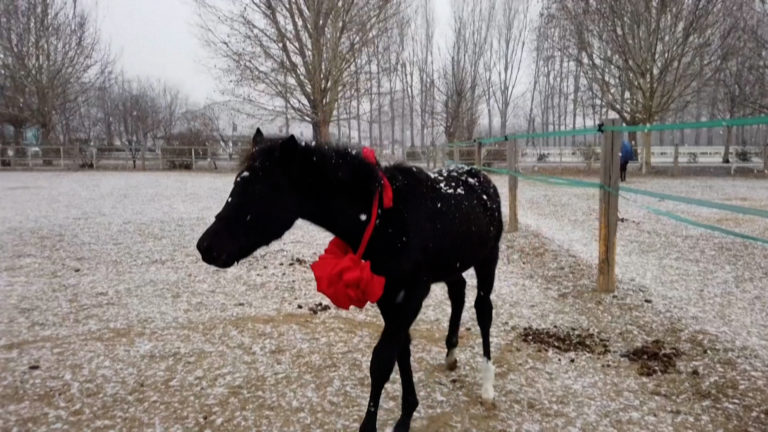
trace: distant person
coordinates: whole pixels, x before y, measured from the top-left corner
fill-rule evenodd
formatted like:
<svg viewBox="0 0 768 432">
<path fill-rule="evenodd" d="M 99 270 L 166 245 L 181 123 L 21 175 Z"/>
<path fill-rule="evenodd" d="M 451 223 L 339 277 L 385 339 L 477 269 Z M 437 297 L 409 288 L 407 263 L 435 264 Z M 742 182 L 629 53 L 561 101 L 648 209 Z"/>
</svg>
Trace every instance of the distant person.
<svg viewBox="0 0 768 432">
<path fill-rule="evenodd" d="M 626 176 L 628 164 L 633 158 L 633 152 L 631 144 L 627 140 L 623 140 L 620 152 L 620 179 L 622 182 L 626 181 Z"/>
</svg>

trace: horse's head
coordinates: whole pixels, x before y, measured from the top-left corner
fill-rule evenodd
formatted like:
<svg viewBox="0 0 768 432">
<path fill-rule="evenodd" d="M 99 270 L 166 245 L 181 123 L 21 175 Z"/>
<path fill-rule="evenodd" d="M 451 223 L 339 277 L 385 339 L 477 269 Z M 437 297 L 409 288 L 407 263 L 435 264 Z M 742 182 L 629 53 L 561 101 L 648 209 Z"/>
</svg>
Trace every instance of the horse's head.
<svg viewBox="0 0 768 432">
<path fill-rule="evenodd" d="M 266 140 L 259 129 L 253 138 L 253 151 L 236 177 L 233 188 L 224 206 L 198 241 L 197 248 L 206 263 L 222 268 L 229 267 L 266 245 L 279 238 L 289 229 L 298 218 L 297 202 L 286 174 L 291 168 L 291 163 L 299 144 L 293 136 L 280 140 Z"/>
</svg>

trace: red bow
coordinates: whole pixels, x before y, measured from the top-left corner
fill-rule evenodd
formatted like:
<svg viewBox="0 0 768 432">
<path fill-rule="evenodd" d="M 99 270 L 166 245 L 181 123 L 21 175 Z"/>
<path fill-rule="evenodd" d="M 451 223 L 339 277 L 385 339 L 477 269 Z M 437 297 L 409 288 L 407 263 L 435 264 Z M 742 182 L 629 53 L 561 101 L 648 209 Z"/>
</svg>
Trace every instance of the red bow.
<svg viewBox="0 0 768 432">
<path fill-rule="evenodd" d="M 375 303 L 382 295 L 386 278 L 371 273 L 370 262 L 362 261 L 362 256 L 372 233 L 376 220 L 378 211 L 379 189 L 375 194 L 371 216 L 371 220 L 367 227 L 357 253 L 353 254 L 351 248 L 342 240 L 335 236 L 331 241 L 323 254 L 311 266 L 315 276 L 318 291 L 327 296 L 333 304 L 340 308 L 347 309 L 352 305 L 362 309 L 368 302 Z M 382 198 L 385 209 L 391 207 L 393 198 L 391 186 L 385 176 L 380 172 L 383 194 Z M 374 165 L 378 164 L 373 149 L 365 147 L 362 153 L 364 159 Z"/>
</svg>

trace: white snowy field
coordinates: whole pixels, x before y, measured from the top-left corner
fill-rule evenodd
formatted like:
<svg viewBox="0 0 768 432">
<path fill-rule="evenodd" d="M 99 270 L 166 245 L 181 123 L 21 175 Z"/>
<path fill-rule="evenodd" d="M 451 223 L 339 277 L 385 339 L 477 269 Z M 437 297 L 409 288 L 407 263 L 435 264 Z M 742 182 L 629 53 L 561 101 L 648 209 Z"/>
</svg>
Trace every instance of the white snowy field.
<svg viewBox="0 0 768 432">
<path fill-rule="evenodd" d="M 362 310 L 309 312 L 311 305 L 329 302 L 316 291 L 309 264 L 322 252 L 331 235 L 301 221 L 283 238 L 231 269 L 218 270 L 201 263 L 194 244 L 225 200 L 235 175 L 230 173 L 2 172 L 0 176 L 0 430 L 355 430 L 364 413 L 368 394 L 368 361 L 382 325 L 374 305 Z M 597 192 L 521 182 L 519 199 L 522 231 L 504 235 L 494 294 L 493 354 L 496 367 L 496 399 L 493 407 L 480 403 L 480 341 L 472 306 L 475 288 L 471 272 L 459 349 L 459 370 L 443 370 L 444 341 L 450 307 L 443 284 L 435 284 L 413 329 L 412 361 L 420 404 L 412 424 L 413 431 L 604 430 L 635 431 L 765 431 L 768 423 L 768 246 L 693 228 L 649 213 L 641 204 L 662 208 L 701 221 L 768 239 L 768 220 L 631 196 L 621 201 L 618 247 L 618 290 L 615 295 L 596 294 Z M 662 179 L 630 177 L 630 186 L 768 209 L 768 183 L 764 180 L 709 178 Z M 601 337 L 608 352 L 562 351 L 522 340 L 529 331 L 555 328 Z M 645 376 L 622 353 L 655 339 L 663 340 L 669 352 L 681 354 L 667 374 Z M 396 371 L 385 390 L 379 421 L 381 431 L 394 424 L 400 409 L 400 385 Z M 496 177 L 502 196 L 506 200 L 506 178 Z"/>
</svg>

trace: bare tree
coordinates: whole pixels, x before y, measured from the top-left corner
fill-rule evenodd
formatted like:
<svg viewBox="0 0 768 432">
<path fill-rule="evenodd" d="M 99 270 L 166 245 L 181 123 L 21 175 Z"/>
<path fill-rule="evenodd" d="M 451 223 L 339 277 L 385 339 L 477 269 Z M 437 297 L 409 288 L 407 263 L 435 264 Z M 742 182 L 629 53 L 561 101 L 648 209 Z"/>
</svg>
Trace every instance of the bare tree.
<svg viewBox="0 0 768 432">
<path fill-rule="evenodd" d="M 395 155 L 397 109 L 398 87 L 401 66 L 404 59 L 402 47 L 406 44 L 408 29 L 410 24 L 409 13 L 403 13 L 391 22 L 388 30 L 389 48 L 387 51 L 387 61 L 386 78 L 388 82 L 389 96 L 390 132 L 390 154 Z M 401 129 L 404 129 L 404 123 L 401 116 Z M 406 145 L 402 141 L 401 145 Z"/>
<path fill-rule="evenodd" d="M 417 60 L 416 64 L 418 83 L 419 115 L 419 138 L 420 146 L 423 147 L 428 144 L 427 134 L 430 112 L 434 104 L 434 99 L 431 90 L 434 85 L 434 46 L 435 30 L 434 15 L 431 1 L 426 0 L 421 2 L 418 9 L 419 21 L 414 26 L 414 30 L 422 30 L 412 42 L 416 45 Z"/>
<path fill-rule="evenodd" d="M 489 37 L 489 25 L 492 15 L 492 8 L 485 1 L 475 5 L 455 0 L 452 4 L 452 23 L 453 37 L 441 75 L 441 87 L 443 111 L 443 126 L 448 142 L 472 139 L 479 121 L 479 105 L 482 95 L 480 69 L 482 65 L 482 56 L 485 51 Z"/>
<path fill-rule="evenodd" d="M 407 101 L 408 109 L 408 116 L 409 134 L 410 140 L 409 147 L 413 148 L 415 145 L 415 119 L 414 115 L 415 109 L 416 91 L 416 71 L 418 66 L 419 52 L 418 44 L 413 43 L 413 39 L 418 35 L 413 23 L 408 27 L 410 41 L 407 45 L 402 61 L 400 63 L 401 68 L 400 76 L 400 80 L 402 84 L 404 103 Z M 403 141 L 403 154 L 405 154 L 405 141 Z M 405 121 L 403 121 L 403 130 L 405 130 Z M 403 110 L 403 118 L 407 115 Z"/>
<path fill-rule="evenodd" d="M 354 85 L 355 77 L 359 72 L 360 53 L 367 49 L 397 11 L 400 2 L 351 0 L 329 0 L 309 1 L 291 0 L 279 1 L 267 0 L 235 1 L 195 0 L 198 7 L 203 40 L 220 59 L 220 69 L 241 91 L 240 96 L 264 108 L 280 111 L 279 101 L 286 103 L 299 118 L 311 122 L 316 141 L 330 142 L 330 125 L 341 96 L 348 87 Z"/>
<path fill-rule="evenodd" d="M 132 80 L 121 76 L 117 82 L 119 91 L 117 107 L 118 119 L 117 138 L 131 155 L 134 169 L 136 168 L 137 159 L 141 158 L 141 168 L 146 170 L 146 154 L 150 141 L 154 144 L 157 140 L 161 127 L 163 118 L 161 100 L 153 83 L 145 80 Z"/>
<path fill-rule="evenodd" d="M 17 1 L 5 0 L 0 3 L 0 67 L 2 71 L 3 93 L 1 113 L 6 120 L 18 126 L 33 123 L 42 128 L 42 141 L 47 144 L 54 135 L 63 115 L 76 106 L 82 96 L 87 94 L 99 83 L 110 64 L 110 60 L 100 41 L 98 31 L 91 17 L 77 6 L 76 0 L 33 0 Z"/>
<path fill-rule="evenodd" d="M 751 8 L 748 15 L 743 23 L 753 45 L 753 51 L 748 54 L 753 58 L 749 63 L 751 70 L 751 76 L 753 80 L 753 90 L 748 99 L 753 109 L 758 112 L 764 113 L 768 113 L 768 1 L 763 0 L 755 2 L 751 2 Z"/>
<path fill-rule="evenodd" d="M 493 45 L 492 55 L 496 58 L 495 71 L 496 90 L 493 94 L 496 107 L 498 109 L 500 122 L 499 126 L 501 134 L 506 134 L 513 100 L 517 86 L 525 50 L 525 44 L 528 34 L 530 0 L 499 0 L 499 9 L 496 15 L 496 31 L 493 37 L 496 41 Z"/>
<path fill-rule="evenodd" d="M 159 95 L 160 112 L 159 129 L 163 142 L 167 143 L 171 140 L 174 133 L 180 124 L 181 118 L 181 114 L 186 108 L 188 104 L 186 100 L 178 89 L 166 83 L 161 83 L 159 86 Z"/>
<path fill-rule="evenodd" d="M 720 25 L 728 2 L 721 0 L 692 0 L 678 1 L 656 0 L 641 1 L 631 0 L 595 0 L 580 2 L 557 2 L 559 12 L 568 24 L 570 40 L 578 54 L 574 60 L 579 62 L 592 91 L 596 92 L 609 108 L 618 114 L 626 124 L 634 125 L 654 122 L 675 104 L 690 98 L 703 76 L 711 74 L 718 59 L 717 55 L 722 33 L 714 30 Z M 650 134 L 645 133 L 643 170 L 650 168 Z"/>
<path fill-rule="evenodd" d="M 753 95 L 760 93 L 760 80 L 755 80 L 753 75 L 759 68 L 760 57 L 759 52 L 759 47 L 752 32 L 754 22 L 751 16 L 753 2 L 749 0 L 732 0 L 730 7 L 730 13 L 725 16 L 725 30 L 722 36 L 725 40 L 720 44 L 719 61 L 712 80 L 712 91 L 715 95 L 716 107 L 721 117 L 730 118 L 751 114 L 753 110 Z M 734 137 L 733 125 L 726 127 L 726 136 L 722 162 L 730 163 L 730 150 L 733 145 Z"/>
</svg>

